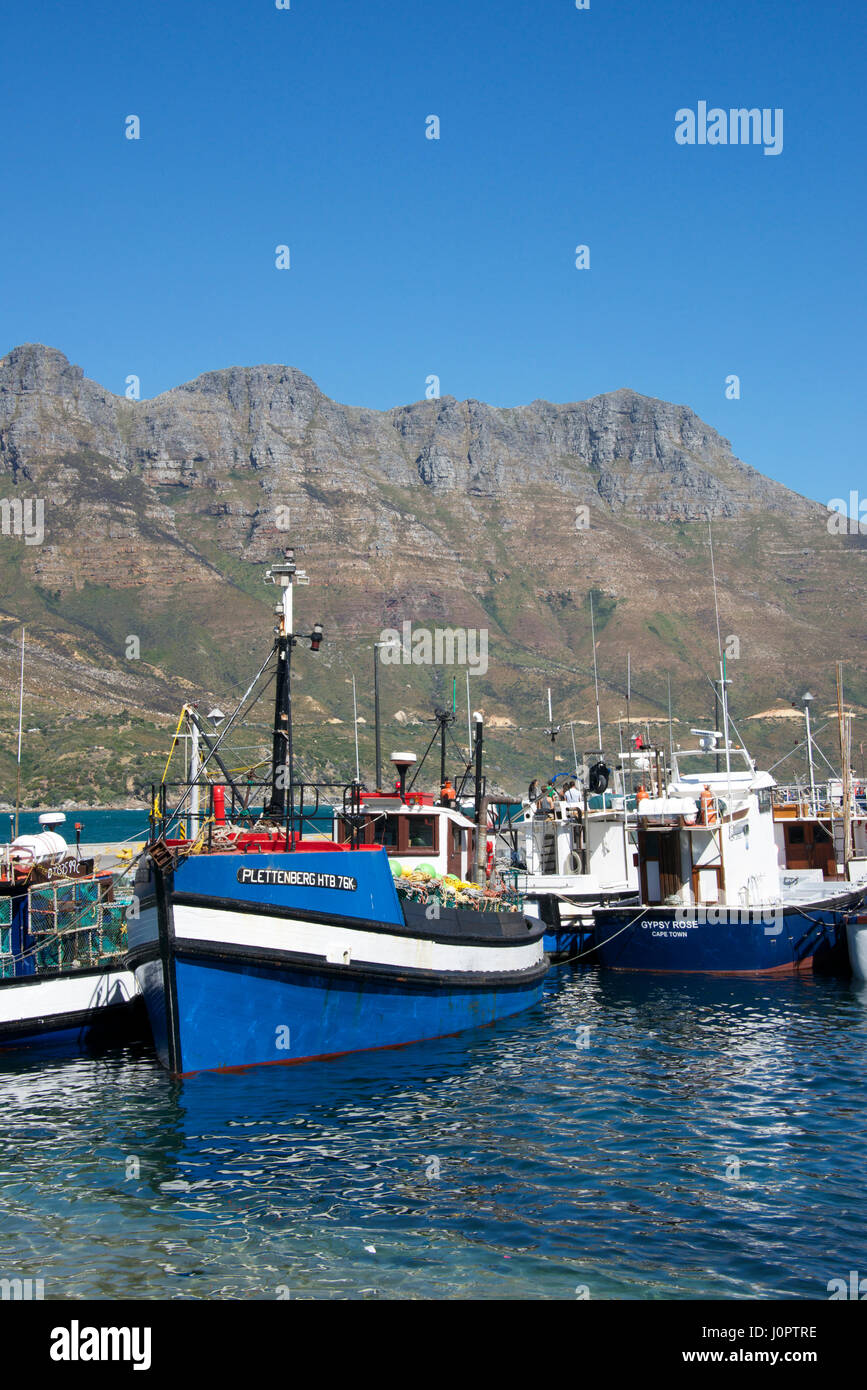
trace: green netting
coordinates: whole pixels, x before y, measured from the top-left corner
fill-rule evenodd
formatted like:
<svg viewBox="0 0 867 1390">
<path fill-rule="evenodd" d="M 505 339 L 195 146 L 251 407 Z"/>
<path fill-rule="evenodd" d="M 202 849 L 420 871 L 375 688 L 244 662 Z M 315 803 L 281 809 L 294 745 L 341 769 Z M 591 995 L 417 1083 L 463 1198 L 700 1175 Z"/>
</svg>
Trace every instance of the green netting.
<svg viewBox="0 0 867 1390">
<path fill-rule="evenodd" d="M 0 898 L 0 928 L 10 926 L 12 919 L 12 900 L 8 897 Z"/>
<path fill-rule="evenodd" d="M 102 954 L 117 954 L 126 950 L 127 946 L 126 924 L 124 915 L 128 903 L 116 902 L 103 905 L 100 910 L 99 949 Z"/>
<path fill-rule="evenodd" d="M 37 948 L 34 956 L 36 973 L 41 973 L 45 971 L 57 970 L 60 966 L 60 940 L 53 940 Z"/>
<path fill-rule="evenodd" d="M 35 935 L 99 928 L 99 884 L 90 882 L 63 885 L 57 888 L 33 889 L 30 893 L 30 931 Z"/>
<path fill-rule="evenodd" d="M 0 956 L 0 980 L 13 977 L 15 972 L 15 961 L 13 957 L 9 956 L 6 957 Z"/>
<path fill-rule="evenodd" d="M 101 900 L 101 895 L 111 892 L 110 881 L 85 880 L 30 890 L 30 931 L 38 940 L 35 956 L 36 972 L 42 973 L 97 964 L 124 953 L 127 948 L 125 913 L 134 896 L 128 885 L 122 889 L 116 885 L 110 902 Z"/>
<path fill-rule="evenodd" d="M 11 939 L 11 926 L 0 926 L 0 955 L 6 955 L 11 954 L 12 950 Z"/>
</svg>

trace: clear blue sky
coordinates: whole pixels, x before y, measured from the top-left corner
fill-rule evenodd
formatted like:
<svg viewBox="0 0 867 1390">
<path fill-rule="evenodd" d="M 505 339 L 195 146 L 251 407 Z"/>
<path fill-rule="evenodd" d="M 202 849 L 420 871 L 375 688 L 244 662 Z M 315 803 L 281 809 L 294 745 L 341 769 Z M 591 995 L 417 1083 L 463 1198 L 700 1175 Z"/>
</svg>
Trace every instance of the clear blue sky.
<svg viewBox="0 0 867 1390">
<path fill-rule="evenodd" d="M 135 372 L 145 397 L 222 366 L 280 361 L 299 367 L 337 400 L 381 409 L 423 397 L 428 374 L 439 375 L 442 393 L 504 405 L 580 399 L 622 386 L 689 405 L 729 438 L 742 459 L 820 501 L 867 485 L 863 461 L 865 429 L 865 10 L 854 0 L 831 6 L 810 1 L 593 0 L 585 12 L 568 0 L 293 0 L 287 12 L 267 0 L 60 4 L 34 1 L 6 8 L 0 64 L 4 156 L 0 224 L 0 353 L 25 340 L 54 345 L 114 392 Z M 679 146 L 674 139 L 676 109 L 708 105 L 784 108 L 784 148 L 777 157 L 752 146 Z M 590 271 L 573 268 L 578 243 L 591 246 Z M 291 270 L 275 269 L 275 246 L 290 245 Z M 741 400 L 724 399 L 727 374 L 741 378 Z M 123 121 L 140 116 L 141 140 L 126 140 Z M 440 141 L 425 139 L 425 117 L 441 120 Z"/>
</svg>

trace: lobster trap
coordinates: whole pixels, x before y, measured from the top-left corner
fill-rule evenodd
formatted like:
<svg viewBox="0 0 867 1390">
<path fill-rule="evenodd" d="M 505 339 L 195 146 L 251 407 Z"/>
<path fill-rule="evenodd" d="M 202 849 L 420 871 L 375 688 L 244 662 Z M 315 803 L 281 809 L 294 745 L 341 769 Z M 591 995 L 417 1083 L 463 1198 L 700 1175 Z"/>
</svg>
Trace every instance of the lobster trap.
<svg viewBox="0 0 867 1390">
<path fill-rule="evenodd" d="M 8 897 L 0 898 L 0 979 L 10 978 L 15 974 L 14 958 L 12 950 L 12 899 Z"/>
<path fill-rule="evenodd" d="M 131 892 L 113 885 L 110 880 L 72 880 L 56 885 L 34 888 L 29 891 L 29 932 L 35 947 L 34 956 L 36 973 L 46 973 L 97 965 L 123 954 L 127 946 L 125 912 L 133 897 Z"/>
</svg>

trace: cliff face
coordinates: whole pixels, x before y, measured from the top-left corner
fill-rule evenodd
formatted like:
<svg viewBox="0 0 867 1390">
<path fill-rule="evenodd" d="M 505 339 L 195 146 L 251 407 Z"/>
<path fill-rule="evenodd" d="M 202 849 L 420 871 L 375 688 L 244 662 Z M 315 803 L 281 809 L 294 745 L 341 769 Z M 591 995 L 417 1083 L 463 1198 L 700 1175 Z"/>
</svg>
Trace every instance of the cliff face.
<svg viewBox="0 0 867 1390">
<path fill-rule="evenodd" d="M 403 622 L 489 629 L 490 669 L 477 688 L 491 710 L 529 721 L 547 683 L 558 689 L 564 717 L 583 716 L 590 662 L 588 592 L 595 590 L 602 673 L 620 683 L 628 649 L 647 695 L 659 701 L 669 671 L 676 691 L 706 707 L 703 671 L 713 669 L 716 646 L 704 518 L 713 516 L 724 635 L 739 639 L 738 700 L 741 709 L 795 693 L 804 679 L 821 690 L 825 665 L 839 654 L 851 657 L 850 692 L 861 699 L 864 587 L 856 543 L 828 535 L 826 512 L 734 458 L 729 443 L 688 409 L 622 390 L 566 406 L 541 401 L 509 410 L 446 397 L 379 412 L 339 405 L 296 369 L 275 365 L 214 371 L 149 401 L 134 402 L 104 391 L 55 349 L 25 344 L 0 360 L 0 497 L 44 499 L 43 544 L 0 535 L 0 668 L 9 680 L 15 623 L 30 620 L 46 699 L 110 711 L 119 700 L 144 711 L 168 710 L 193 687 L 218 694 L 241 677 L 270 629 L 261 569 L 291 542 L 314 582 L 299 598 L 306 620 L 323 619 L 333 641 L 323 663 L 306 674 L 326 714 L 346 719 L 344 677 L 335 678 L 340 661 L 370 661 L 362 652 L 381 630 Z M 401 689 L 399 704 L 424 710 L 462 671 L 412 668 L 411 690 Z M 128 636 L 140 638 L 140 658 L 126 656 Z M 828 594 L 834 594 L 840 615 L 828 624 Z"/>
</svg>

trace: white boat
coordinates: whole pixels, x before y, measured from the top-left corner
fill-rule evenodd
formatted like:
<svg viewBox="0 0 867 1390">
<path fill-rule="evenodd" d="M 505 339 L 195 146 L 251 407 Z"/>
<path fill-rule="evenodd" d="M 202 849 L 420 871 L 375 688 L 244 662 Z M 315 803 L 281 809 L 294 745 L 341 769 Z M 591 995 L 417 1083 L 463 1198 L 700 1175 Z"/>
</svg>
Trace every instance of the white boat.
<svg viewBox="0 0 867 1390">
<path fill-rule="evenodd" d="M 140 1026 L 135 1008 L 138 991 L 133 973 L 125 967 L 126 934 L 125 911 L 133 896 L 121 887 L 116 874 L 101 870 L 70 847 L 57 829 L 66 817 L 59 813 L 40 816 L 41 833 L 18 836 L 0 849 L 0 1049 L 42 1047 L 78 1051 L 102 1042 L 123 1041 L 135 1035 Z"/>
<path fill-rule="evenodd" d="M 772 813 L 773 776 L 756 768 L 744 747 L 716 746 L 718 734 L 696 729 L 702 746 L 673 754 L 671 782 L 662 796 L 644 798 L 637 807 L 641 909 L 597 909 L 595 952 L 600 964 L 623 970 L 753 975 L 794 972 L 808 967 L 837 970 L 846 956 L 842 938 L 847 916 L 863 900 L 863 887 L 846 881 L 828 883 L 819 872 L 790 871 L 780 864 Z"/>
<path fill-rule="evenodd" d="M 599 905 L 637 901 L 638 879 L 636 864 L 635 819 L 629 820 L 629 799 L 621 789 L 588 795 L 579 813 L 565 801 L 556 801 L 553 812 L 544 814 L 525 797 L 520 815 L 498 831 L 499 859 L 505 865 L 505 849 L 516 866 L 515 881 L 528 915 L 539 917 L 546 925 L 545 948 L 552 959 L 579 957 L 593 924 L 593 909 Z"/>
</svg>

